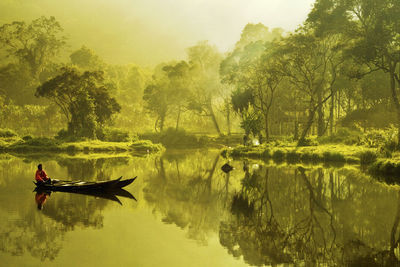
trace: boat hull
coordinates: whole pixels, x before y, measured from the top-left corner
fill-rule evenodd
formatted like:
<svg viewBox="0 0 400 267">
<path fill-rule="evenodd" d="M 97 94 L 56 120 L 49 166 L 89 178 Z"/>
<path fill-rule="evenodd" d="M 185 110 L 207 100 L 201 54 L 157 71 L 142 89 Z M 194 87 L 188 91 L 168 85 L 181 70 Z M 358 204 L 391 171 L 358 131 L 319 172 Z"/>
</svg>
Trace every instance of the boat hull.
<svg viewBox="0 0 400 267">
<path fill-rule="evenodd" d="M 136 177 L 129 179 L 125 180 L 121 180 L 122 177 L 114 180 L 106 181 L 93 182 L 77 181 L 68 181 L 54 180 L 51 184 L 43 183 L 41 184 L 35 183 L 37 189 L 55 191 L 67 192 L 86 191 L 97 191 L 101 190 L 103 191 L 119 189 L 128 185 L 132 183 L 136 178 Z"/>
</svg>

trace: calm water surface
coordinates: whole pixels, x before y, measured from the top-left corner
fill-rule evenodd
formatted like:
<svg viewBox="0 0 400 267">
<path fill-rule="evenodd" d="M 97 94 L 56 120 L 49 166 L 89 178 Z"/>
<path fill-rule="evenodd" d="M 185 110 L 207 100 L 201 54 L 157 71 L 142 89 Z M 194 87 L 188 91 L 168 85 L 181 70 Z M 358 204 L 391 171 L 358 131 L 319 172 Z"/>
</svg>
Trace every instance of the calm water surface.
<svg viewBox="0 0 400 267">
<path fill-rule="evenodd" d="M 0 266 L 233 266 L 264 266 L 280 264 L 315 266 L 361 266 L 398 265 L 398 250 L 400 219 L 400 202 L 399 187 L 382 184 L 351 167 L 299 166 L 244 160 L 229 162 L 235 169 L 226 175 L 220 168 L 227 161 L 219 156 L 217 151 L 183 151 L 166 153 L 162 156 L 129 157 L 122 156 L 116 157 L 95 155 L 75 156 L 52 156 L 47 158 L 0 156 Z M 126 178 L 138 176 L 137 180 L 125 189 L 137 199 L 121 196 L 93 196 L 56 192 L 48 196 L 42 210 L 38 209 L 35 199 L 39 197 L 34 190 L 32 182 L 37 163 L 42 162 L 45 169 L 52 178 L 91 180 L 105 180 L 117 178 L 122 175 Z"/>
</svg>

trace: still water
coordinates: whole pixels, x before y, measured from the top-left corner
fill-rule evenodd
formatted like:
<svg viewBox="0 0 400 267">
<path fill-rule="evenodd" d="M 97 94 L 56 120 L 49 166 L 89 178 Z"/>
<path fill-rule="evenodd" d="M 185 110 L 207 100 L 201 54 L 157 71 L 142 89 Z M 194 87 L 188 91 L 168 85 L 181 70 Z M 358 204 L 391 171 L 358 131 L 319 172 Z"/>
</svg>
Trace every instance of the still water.
<svg viewBox="0 0 400 267">
<path fill-rule="evenodd" d="M 0 266 L 230 266 L 265 266 L 281 264 L 315 266 L 397 266 L 400 220 L 400 187 L 382 184 L 362 173 L 354 167 L 298 166 L 250 160 L 230 161 L 235 170 L 228 173 L 222 172 L 221 167 L 227 160 L 219 156 L 218 151 L 176 151 L 167 153 L 162 156 L 150 155 L 141 157 L 101 155 L 67 156 L 56 155 L 45 158 L 26 156 L 0 156 Z M 36 166 L 40 161 L 52 178 L 91 180 L 107 180 L 116 178 L 122 175 L 126 178 L 138 177 L 134 183 L 125 188 L 129 193 L 124 196 L 90 196 L 70 193 L 54 192 L 47 196 L 42 211 L 37 208 L 37 194 L 32 183 Z"/>
</svg>

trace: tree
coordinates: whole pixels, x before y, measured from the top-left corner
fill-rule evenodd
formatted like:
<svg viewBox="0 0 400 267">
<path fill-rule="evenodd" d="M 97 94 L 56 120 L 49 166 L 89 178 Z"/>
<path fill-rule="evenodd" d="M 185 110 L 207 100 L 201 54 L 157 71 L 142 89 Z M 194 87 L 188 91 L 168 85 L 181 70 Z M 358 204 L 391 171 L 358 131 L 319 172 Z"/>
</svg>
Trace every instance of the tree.
<svg viewBox="0 0 400 267">
<path fill-rule="evenodd" d="M 251 104 L 258 116 L 251 116 L 256 120 L 241 116 L 247 121 L 258 122 L 261 114 L 264 120 L 264 128 L 267 141 L 270 133 L 269 120 L 270 112 L 277 89 L 282 79 L 278 72 L 274 70 L 273 54 L 270 51 L 274 49 L 271 41 L 281 39 L 282 30 L 278 29 L 273 29 L 271 33 L 267 27 L 260 23 L 258 24 L 247 24 L 243 31 L 240 39 L 236 44 L 234 51 L 229 54 L 221 63 L 220 68 L 220 73 L 222 77 L 222 82 L 234 85 L 238 89 L 243 91 L 250 90 L 254 100 Z M 241 121 L 245 125 L 257 125 L 257 123 L 248 123 Z M 240 96 L 237 93 L 236 97 Z"/>
<path fill-rule="evenodd" d="M 165 81 L 157 80 L 145 88 L 143 98 L 146 102 L 146 109 L 154 113 L 156 116 L 155 127 L 154 125 L 155 130 L 163 131 L 166 117 L 170 107 L 170 104 L 168 100 L 168 93 L 167 86 Z"/>
<path fill-rule="evenodd" d="M 66 117 L 68 122 L 68 134 L 74 136 L 79 136 L 92 138 L 96 138 L 96 130 L 104 126 L 104 124 L 110 120 L 111 116 L 115 113 L 120 112 L 121 107 L 114 98 L 110 96 L 109 89 L 104 82 L 103 72 L 99 71 L 91 72 L 87 71 L 82 73 L 76 69 L 64 67 L 60 69 L 60 74 L 44 83 L 37 88 L 36 93 L 36 97 L 45 97 L 59 106 Z"/>
<path fill-rule="evenodd" d="M 400 2 L 397 0 L 383 0 L 379 1 L 361 0 L 356 1 L 352 0 L 318 0 L 309 16 L 307 21 L 316 28 L 319 35 L 326 35 L 332 33 L 338 33 L 346 36 L 351 39 L 350 46 L 346 51 L 358 64 L 366 66 L 370 69 L 366 72 L 360 72 L 356 76 L 360 78 L 366 74 L 377 70 L 381 70 L 387 73 L 390 84 L 391 96 L 397 116 L 398 132 L 398 142 L 400 142 L 400 101 L 398 96 L 400 83 L 400 74 L 399 70 L 400 66 Z"/>
<path fill-rule="evenodd" d="M 188 52 L 189 64 L 191 71 L 190 73 L 192 81 L 191 91 L 189 105 L 189 109 L 197 112 L 202 115 L 210 117 L 217 132 L 220 136 L 222 134 L 214 111 L 214 103 L 216 96 L 218 96 L 221 89 L 221 85 L 218 71 L 222 57 L 216 47 L 211 45 L 207 41 L 203 41 L 194 46 L 188 48 Z"/>
<path fill-rule="evenodd" d="M 62 28 L 57 20 L 53 17 L 41 17 L 28 24 L 20 21 L 16 21 L 9 24 L 5 24 L 0 27 L 0 45 L 6 49 L 8 55 L 12 55 L 19 60 L 20 64 L 28 64 L 32 77 L 37 80 L 40 74 L 53 57 L 57 55 L 65 44 L 65 37 L 61 36 Z"/>
<path fill-rule="evenodd" d="M 297 145 L 303 144 L 308 133 L 314 121 L 316 112 L 318 117 L 318 135 L 323 136 L 325 127 L 323 105 L 331 98 L 335 91 L 334 85 L 336 81 L 338 72 L 343 60 L 341 56 L 341 45 L 336 36 L 329 36 L 325 38 L 319 38 L 314 35 L 313 32 L 306 28 L 301 28 L 294 34 L 292 34 L 283 40 L 280 47 L 276 51 L 276 56 L 281 59 L 277 63 L 279 71 L 281 72 L 301 95 L 302 100 L 306 101 L 308 108 L 308 117 Z"/>
<path fill-rule="evenodd" d="M 75 65 L 83 69 L 88 70 L 98 70 L 103 68 L 104 64 L 105 63 L 101 60 L 99 56 L 95 54 L 93 50 L 90 49 L 85 46 L 82 46 L 81 48 L 73 52 L 70 56 L 71 62 Z"/>
<path fill-rule="evenodd" d="M 171 103 L 171 105 L 174 105 L 177 111 L 176 130 L 178 130 L 181 114 L 184 109 L 187 108 L 187 104 L 190 92 L 189 90 L 191 83 L 189 75 L 190 69 L 189 65 L 184 61 L 180 61 L 179 63 L 165 66 L 162 69 L 168 77 L 169 95 L 169 100 Z"/>
</svg>

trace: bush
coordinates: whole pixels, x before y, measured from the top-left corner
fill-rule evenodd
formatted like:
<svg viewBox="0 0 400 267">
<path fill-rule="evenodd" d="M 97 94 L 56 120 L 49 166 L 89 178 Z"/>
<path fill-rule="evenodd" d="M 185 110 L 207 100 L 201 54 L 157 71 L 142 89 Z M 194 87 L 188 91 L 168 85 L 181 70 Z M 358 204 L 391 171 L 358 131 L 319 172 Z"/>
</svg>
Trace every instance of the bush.
<svg viewBox="0 0 400 267">
<path fill-rule="evenodd" d="M 362 135 L 360 132 L 346 128 L 339 128 L 337 132 L 329 136 L 325 136 L 321 137 L 318 138 L 319 143 L 323 144 L 330 143 L 342 143 L 347 145 L 351 145 L 359 143 L 361 135 Z"/>
<path fill-rule="evenodd" d="M 128 142 L 130 139 L 129 133 L 126 131 L 120 129 L 114 128 L 103 128 L 105 129 L 100 129 L 96 131 L 96 135 L 98 139 L 102 141 L 115 142 Z"/>
<path fill-rule="evenodd" d="M 360 142 L 361 145 L 364 145 L 370 147 L 378 148 L 383 152 L 390 152 L 390 153 L 398 149 L 398 144 L 396 139 L 397 135 L 397 130 L 395 127 L 391 127 L 386 129 L 380 130 L 374 130 L 370 131 L 363 136 Z"/>
<path fill-rule="evenodd" d="M 32 136 L 28 135 L 21 138 L 25 141 L 27 141 L 32 139 Z"/>
<path fill-rule="evenodd" d="M 45 150 L 57 151 L 60 150 L 59 144 L 56 140 L 44 137 L 41 137 L 37 138 L 32 138 L 28 140 L 22 140 L 13 144 L 9 146 L 9 148 L 14 149 L 18 151 L 22 151 L 26 150 L 28 151 L 32 150 L 36 151 Z"/>
<path fill-rule="evenodd" d="M 321 161 L 321 158 L 319 154 L 307 152 L 304 152 L 301 156 L 301 161 L 306 162 L 315 162 L 313 163 Z"/>
<path fill-rule="evenodd" d="M 162 148 L 160 145 L 154 144 L 150 141 L 148 140 L 140 140 L 135 142 L 130 146 L 130 147 L 136 151 L 143 152 L 147 152 L 158 151 L 162 149 Z"/>
<path fill-rule="evenodd" d="M 284 152 L 280 150 L 276 150 L 276 152 L 275 150 L 272 156 L 273 160 L 277 162 L 282 162 L 284 160 L 284 156 L 285 156 Z"/>
<path fill-rule="evenodd" d="M 377 154 L 375 152 L 369 151 L 363 151 L 365 152 L 361 152 L 359 156 L 361 165 L 365 165 L 370 164 L 376 161 L 377 159 Z"/>
<path fill-rule="evenodd" d="M 15 137 L 18 135 L 15 132 L 9 129 L 0 129 L 0 137 L 5 138 Z"/>
<path fill-rule="evenodd" d="M 198 138 L 194 135 L 186 133 L 183 129 L 176 130 L 173 128 L 169 128 L 161 133 L 147 133 L 140 136 L 141 139 L 146 139 L 150 140 L 154 143 L 160 143 L 167 147 L 201 147 L 205 146 L 208 142 L 208 138 L 201 138 L 203 137 Z"/>
<path fill-rule="evenodd" d="M 313 140 L 309 138 L 305 138 L 303 141 L 298 143 L 298 146 L 316 146 L 318 145 L 318 141 L 317 140 Z"/>
<path fill-rule="evenodd" d="M 286 158 L 287 162 L 292 163 L 296 163 L 300 161 L 301 155 L 295 151 L 291 151 L 286 154 Z"/>
<path fill-rule="evenodd" d="M 323 154 L 323 158 L 325 162 L 345 162 L 346 160 L 344 156 L 342 154 L 334 152 L 324 152 Z"/>
</svg>

